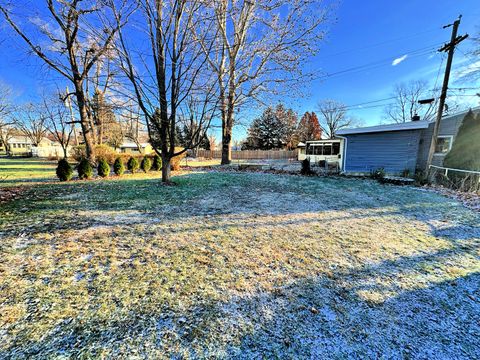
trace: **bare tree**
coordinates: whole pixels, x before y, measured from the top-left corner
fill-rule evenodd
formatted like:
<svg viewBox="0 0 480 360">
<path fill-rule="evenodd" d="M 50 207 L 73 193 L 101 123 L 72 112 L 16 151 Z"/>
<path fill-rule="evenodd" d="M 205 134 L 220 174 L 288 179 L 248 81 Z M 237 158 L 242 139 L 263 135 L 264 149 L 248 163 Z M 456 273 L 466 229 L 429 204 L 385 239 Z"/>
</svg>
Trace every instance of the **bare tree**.
<svg viewBox="0 0 480 360">
<path fill-rule="evenodd" d="M 6 151 L 8 152 L 8 143 L 12 136 L 13 136 L 14 128 L 13 129 L 14 122 L 11 116 L 14 111 L 14 107 L 12 101 L 12 92 L 10 87 L 5 84 L 0 83 L 0 145 L 3 145 Z"/>
<path fill-rule="evenodd" d="M 29 104 L 22 105 L 13 115 L 16 127 L 30 140 L 33 146 L 37 147 L 40 143 L 47 133 L 47 120 L 46 109 L 44 108 L 44 104 L 40 104 L 28 103 Z"/>
<path fill-rule="evenodd" d="M 292 85 L 307 82 L 312 76 L 306 72 L 305 64 L 317 51 L 324 34 L 322 26 L 326 21 L 327 13 L 318 0 L 211 0 L 209 4 L 212 12 L 211 16 L 214 20 L 213 35 L 217 40 L 213 47 L 204 45 L 203 49 L 208 57 L 208 62 L 217 75 L 219 83 L 219 100 L 221 109 L 222 131 L 222 164 L 229 164 L 231 160 L 232 133 L 235 122 L 234 116 L 236 111 L 249 100 L 260 100 L 261 95 L 269 92 L 292 91 Z"/>
<path fill-rule="evenodd" d="M 211 134 L 208 138 L 210 150 L 211 152 L 215 150 L 216 150 L 217 139 L 216 139 L 215 135 Z"/>
<path fill-rule="evenodd" d="M 121 66 L 132 85 L 136 100 L 146 119 L 151 143 L 162 158 L 162 182 L 170 183 L 171 159 L 196 146 L 196 143 L 190 142 L 182 149 L 175 149 L 175 133 L 180 119 L 193 119 L 197 122 L 196 132 L 205 134 L 215 113 L 217 103 L 216 92 L 217 83 L 210 73 L 202 50 L 194 37 L 194 31 L 205 24 L 204 0 L 140 0 L 135 31 L 139 36 L 144 35 L 144 39 L 135 39 L 136 44 L 149 43 L 149 49 L 136 49 L 128 42 L 124 31 L 120 30 L 119 43 L 119 55 Z M 192 136 L 192 139 L 204 137 Z M 204 44 L 209 41 L 202 39 Z"/>
<path fill-rule="evenodd" d="M 434 97 L 431 92 L 428 91 L 428 83 L 425 81 L 413 81 L 409 83 L 396 84 L 392 96 L 394 100 L 393 104 L 388 105 L 385 109 L 385 118 L 390 121 L 398 123 L 410 122 L 415 115 L 419 115 L 421 120 L 432 120 L 436 115 L 436 111 L 438 104 L 438 98 Z M 434 99 L 431 103 L 423 105 L 417 101 L 428 98 Z"/>
<path fill-rule="evenodd" d="M 62 94 L 56 99 L 44 99 L 44 104 L 46 116 L 46 127 L 53 139 L 59 143 L 63 151 L 64 158 L 68 158 L 68 148 L 72 139 L 74 129 L 71 123 L 70 112 L 69 114 L 68 107 L 62 102 Z"/>
<path fill-rule="evenodd" d="M 64 0 L 60 1 L 48 0 L 40 0 L 33 2 L 28 2 L 29 8 L 19 9 L 19 21 L 7 5 L 0 5 L 0 11 L 14 32 L 22 38 L 32 53 L 44 62 L 49 68 L 68 80 L 73 84 L 74 90 L 70 95 L 74 95 L 79 113 L 79 119 L 86 147 L 87 156 L 90 161 L 94 162 L 94 149 L 92 135 L 91 117 L 88 110 L 88 104 L 85 86 L 87 77 L 94 66 L 106 53 L 110 48 L 118 31 L 126 23 L 121 15 L 129 12 L 118 11 L 114 20 L 110 15 L 109 8 L 116 1 L 74 0 Z M 124 8 L 127 0 L 122 0 L 120 7 Z M 21 2 L 17 2 L 15 7 L 18 8 Z"/>
<path fill-rule="evenodd" d="M 135 109 L 131 104 L 126 111 L 121 114 L 121 118 L 123 121 L 124 137 L 134 142 L 140 151 L 143 155 L 144 150 L 142 146 L 142 140 L 144 140 L 143 133 L 144 124 L 141 122 L 141 118 L 140 109 Z"/>
<path fill-rule="evenodd" d="M 354 118 L 347 116 L 346 105 L 340 102 L 333 100 L 328 99 L 320 101 L 318 105 L 318 109 L 321 115 L 319 120 L 323 133 L 330 139 L 334 139 L 338 130 L 346 128 L 355 126 L 355 122 Z"/>
</svg>

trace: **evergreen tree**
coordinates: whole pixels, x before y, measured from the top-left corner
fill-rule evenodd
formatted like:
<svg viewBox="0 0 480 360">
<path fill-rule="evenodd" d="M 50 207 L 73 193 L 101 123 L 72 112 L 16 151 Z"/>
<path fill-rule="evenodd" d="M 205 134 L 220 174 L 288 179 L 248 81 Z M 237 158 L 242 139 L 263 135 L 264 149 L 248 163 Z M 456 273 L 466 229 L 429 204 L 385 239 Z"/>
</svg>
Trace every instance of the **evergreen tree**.
<svg viewBox="0 0 480 360">
<path fill-rule="evenodd" d="M 101 158 L 98 163 L 97 172 L 100 177 L 106 177 L 110 175 L 110 170 L 111 172 L 110 166 L 107 161 L 103 158 Z"/>
<path fill-rule="evenodd" d="M 277 149 L 294 146 L 295 139 L 294 137 L 296 125 L 296 114 L 290 109 L 287 110 L 281 103 L 276 108 L 268 107 L 261 116 L 253 121 L 248 130 L 248 137 L 246 141 L 241 147 L 245 149 L 259 149 L 264 150 Z"/>
<path fill-rule="evenodd" d="M 302 117 L 299 123 L 296 133 L 298 141 L 302 142 L 314 140 L 320 140 L 322 135 L 322 131 L 317 116 L 314 112 L 310 113 L 311 112 L 306 112 Z"/>
<path fill-rule="evenodd" d="M 66 158 L 59 160 L 58 165 L 56 171 L 57 177 L 62 181 L 69 181 L 73 176 L 73 169 L 72 167 L 69 163 Z"/>
<path fill-rule="evenodd" d="M 82 158 L 79 163 L 77 167 L 77 168 L 79 179 L 83 180 L 86 179 L 90 179 L 93 175 L 93 169 L 90 163 L 87 158 Z"/>
<path fill-rule="evenodd" d="M 159 155 L 157 154 L 155 154 L 152 165 L 151 169 L 154 171 L 160 171 L 162 167 L 162 161 Z"/>
<path fill-rule="evenodd" d="M 114 170 L 114 173 L 118 176 L 120 176 L 124 174 L 125 168 L 122 158 L 118 157 L 117 157 L 115 161 L 113 166 Z"/>
<path fill-rule="evenodd" d="M 480 113 L 474 114 L 471 109 L 465 116 L 463 120 L 451 149 L 444 159 L 444 167 L 475 171 L 480 171 Z"/>
</svg>

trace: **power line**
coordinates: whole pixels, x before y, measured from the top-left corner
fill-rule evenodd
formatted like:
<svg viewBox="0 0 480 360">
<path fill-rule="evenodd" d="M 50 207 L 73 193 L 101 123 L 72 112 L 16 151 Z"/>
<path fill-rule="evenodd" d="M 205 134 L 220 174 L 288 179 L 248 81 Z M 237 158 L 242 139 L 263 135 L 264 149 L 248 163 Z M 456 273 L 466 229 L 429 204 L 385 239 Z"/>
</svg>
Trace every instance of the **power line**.
<svg viewBox="0 0 480 360">
<path fill-rule="evenodd" d="M 325 75 L 321 75 L 315 78 L 316 81 L 320 79 L 324 80 L 329 79 L 336 76 L 341 75 L 348 73 L 352 73 L 367 70 L 371 70 L 385 65 L 386 64 L 391 64 L 393 58 L 400 56 L 402 54 L 398 54 L 393 56 L 369 63 L 341 70 L 331 73 Z M 438 43 L 433 45 L 419 49 L 407 52 L 407 54 L 411 58 L 422 56 L 430 52 L 435 50 L 435 47 L 443 43 Z"/>
<path fill-rule="evenodd" d="M 357 48 L 353 48 L 345 50 L 343 50 L 339 52 L 319 57 L 319 59 L 328 58 L 344 54 L 351 52 L 364 50 L 374 48 L 383 45 L 395 42 L 402 40 L 408 39 L 426 34 L 435 31 L 440 30 L 440 28 L 432 28 L 432 29 L 408 35 L 401 37 L 395 38 L 377 43 L 369 44 L 371 45 L 362 46 Z"/>
</svg>

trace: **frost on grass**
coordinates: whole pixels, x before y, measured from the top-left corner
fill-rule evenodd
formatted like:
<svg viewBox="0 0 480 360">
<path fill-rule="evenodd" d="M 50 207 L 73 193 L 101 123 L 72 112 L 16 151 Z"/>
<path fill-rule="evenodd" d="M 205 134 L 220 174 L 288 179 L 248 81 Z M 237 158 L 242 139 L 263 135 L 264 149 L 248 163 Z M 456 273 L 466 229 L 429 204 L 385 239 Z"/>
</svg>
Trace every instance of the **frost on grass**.
<svg viewBox="0 0 480 360">
<path fill-rule="evenodd" d="M 124 357 L 128 356 L 178 358 L 319 358 L 332 357 L 405 358 L 479 358 L 480 308 L 479 214 L 435 193 L 382 185 L 368 181 L 255 174 L 198 173 L 176 176 L 177 187 L 162 187 L 153 179 L 38 186 L 1 209 L 0 242 L 0 357 Z"/>
</svg>

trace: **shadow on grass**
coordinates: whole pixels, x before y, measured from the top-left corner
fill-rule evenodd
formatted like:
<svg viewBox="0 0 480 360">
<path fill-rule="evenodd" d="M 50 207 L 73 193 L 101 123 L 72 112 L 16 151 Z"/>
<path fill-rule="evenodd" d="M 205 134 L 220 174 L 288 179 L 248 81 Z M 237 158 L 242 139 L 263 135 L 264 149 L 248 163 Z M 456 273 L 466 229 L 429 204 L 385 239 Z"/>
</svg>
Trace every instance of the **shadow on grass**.
<svg viewBox="0 0 480 360">
<path fill-rule="evenodd" d="M 410 284 L 408 288 L 397 287 L 395 293 L 384 288 L 379 280 L 386 276 L 394 276 L 400 282 L 404 273 L 415 271 L 417 266 L 425 261 L 444 264 L 446 254 L 442 252 L 425 257 L 405 257 L 372 266 L 304 279 L 267 291 L 235 297 L 225 303 L 199 297 L 197 304 L 189 308 L 172 308 L 160 306 L 156 311 L 143 311 L 142 307 L 131 307 L 126 317 L 109 321 L 91 320 L 86 322 L 80 318 L 66 319 L 37 342 L 23 342 L 0 351 L 0 356 L 77 356 L 124 355 L 135 354 L 148 357 L 154 354 L 174 358 L 190 357 L 195 358 L 300 358 L 362 357 L 371 358 L 383 357 L 390 358 L 478 358 L 480 351 L 477 336 L 480 330 L 478 297 L 480 290 L 480 272 L 438 281 L 426 281 Z M 368 284 L 368 290 L 386 295 L 382 301 L 367 301 L 362 293 L 365 288 L 364 284 Z M 465 252 L 456 252 L 457 256 L 476 253 L 473 248 Z M 91 310 L 95 311 L 95 302 L 92 298 Z"/>
<path fill-rule="evenodd" d="M 214 226 L 204 224 L 204 217 L 228 217 L 221 225 L 228 229 L 234 227 L 272 227 L 292 224 L 307 227 L 319 218 L 270 221 L 254 220 L 250 225 L 247 219 L 264 215 L 297 215 L 330 212 L 328 221 L 361 219 L 365 217 L 401 216 L 408 220 L 426 222 L 431 235 L 448 239 L 450 247 L 435 252 L 410 255 L 354 267 L 332 267 L 331 271 L 300 279 L 288 278 L 293 282 L 280 284 L 269 291 L 238 292 L 227 301 L 219 301 L 205 296 L 200 282 L 194 290 L 192 306 L 158 304 L 156 310 L 146 311 L 137 293 L 125 293 L 125 297 L 138 300 L 125 303 L 118 299 L 111 303 L 126 316 L 104 320 L 82 317 L 66 318 L 47 331 L 39 341 L 30 341 L 27 330 L 16 335 L 11 344 L 0 351 L 0 357 L 101 356 L 103 351 L 112 356 L 129 354 L 134 350 L 141 356 L 158 355 L 176 358 L 184 357 L 243 358 L 305 357 L 309 358 L 342 357 L 392 358 L 413 357 L 477 358 L 480 354 L 475 335 L 479 333 L 480 307 L 478 302 L 480 275 L 462 267 L 465 261 L 478 261 L 479 243 L 479 226 L 461 223 L 457 229 L 437 226 L 435 221 L 452 218 L 452 210 L 458 210 L 438 195 L 420 192 L 412 196 L 412 189 L 387 187 L 367 182 L 349 181 L 337 183 L 333 180 L 303 179 L 246 174 L 187 174 L 176 179 L 178 186 L 162 187 L 158 179 L 79 182 L 36 186 L 24 198 L 16 200 L 0 210 L 11 214 L 0 228 L 6 233 L 31 235 L 61 229 L 84 229 L 96 226 L 132 226 L 138 221 L 149 236 L 148 227 L 141 220 L 182 222 L 191 221 L 197 231 L 212 230 Z M 90 289 L 88 307 L 80 311 L 84 314 L 98 311 L 97 295 L 112 289 L 99 287 Z M 151 293 L 160 291 L 181 292 L 180 287 L 157 288 L 145 283 Z M 185 238 L 193 226 L 180 226 L 172 230 Z M 139 275 L 143 266 L 147 272 L 149 263 L 139 262 Z M 133 285 L 143 280 L 131 276 L 128 280 Z M 239 218 L 246 220 L 240 226 L 234 222 Z M 231 272 L 238 271 L 233 258 Z M 471 215 L 474 223 L 479 217 Z"/>
</svg>

